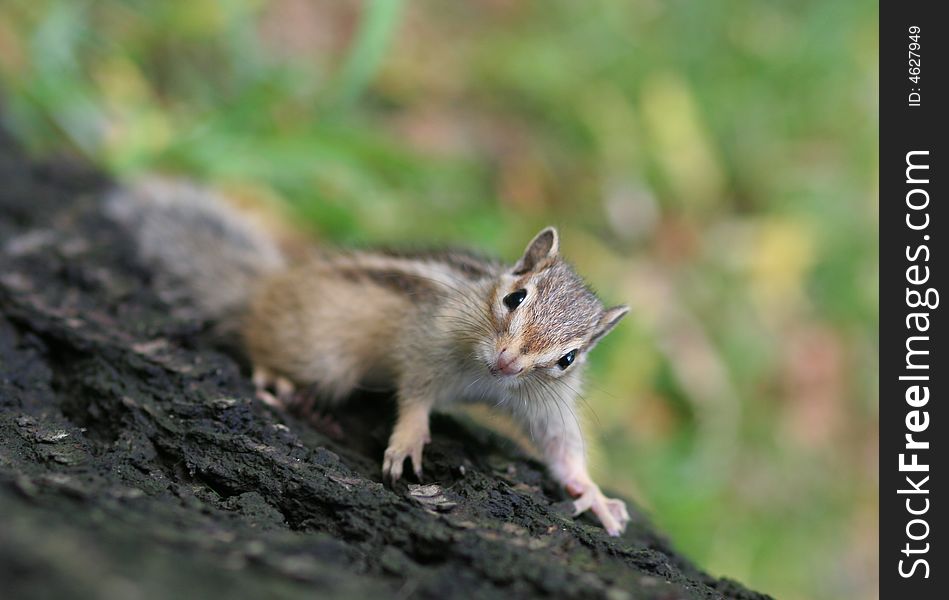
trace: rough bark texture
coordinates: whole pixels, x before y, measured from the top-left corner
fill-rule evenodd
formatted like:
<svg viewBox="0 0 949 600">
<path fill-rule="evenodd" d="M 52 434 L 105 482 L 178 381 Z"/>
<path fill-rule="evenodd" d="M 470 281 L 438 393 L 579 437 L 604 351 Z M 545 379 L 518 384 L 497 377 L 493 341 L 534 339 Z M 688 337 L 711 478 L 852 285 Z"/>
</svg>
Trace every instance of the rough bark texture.
<svg viewBox="0 0 949 600">
<path fill-rule="evenodd" d="M 633 523 L 623 538 L 611 540 L 589 517 L 571 518 L 566 500 L 539 464 L 501 437 L 459 417 L 436 416 L 425 460 L 429 486 L 389 490 L 380 483 L 380 461 L 392 416 L 392 402 L 385 397 L 360 398 L 336 416 L 346 436 L 336 441 L 298 418 L 271 410 L 254 400 L 244 364 L 212 343 L 208 324 L 194 321 L 179 301 L 152 290 L 149 273 L 136 263 L 128 239 L 99 214 L 100 197 L 108 182 L 91 170 L 60 162 L 40 164 L 27 160 L 9 139 L 0 135 L 0 577 L 4 598 L 307 597 L 597 597 L 641 599 L 766 598 L 735 583 L 706 575 L 683 558 L 633 509 Z"/>
</svg>

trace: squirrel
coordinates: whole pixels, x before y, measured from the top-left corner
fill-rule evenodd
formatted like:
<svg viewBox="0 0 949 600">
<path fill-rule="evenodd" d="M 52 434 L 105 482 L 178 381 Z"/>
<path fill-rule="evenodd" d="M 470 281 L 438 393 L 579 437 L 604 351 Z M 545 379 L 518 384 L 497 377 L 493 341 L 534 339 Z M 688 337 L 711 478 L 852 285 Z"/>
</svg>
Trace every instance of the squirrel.
<svg viewBox="0 0 949 600">
<path fill-rule="evenodd" d="M 258 397 L 271 404 L 287 406 L 298 387 L 313 389 L 328 404 L 344 400 L 359 386 L 383 384 L 396 391 L 397 418 L 381 463 L 384 482 L 393 483 L 401 478 L 406 458 L 421 481 L 423 448 L 430 441 L 429 416 L 432 409 L 459 401 L 486 402 L 508 411 L 532 438 L 552 475 L 574 499 L 575 515 L 591 510 L 612 537 L 623 532 L 630 518 L 623 500 L 607 498 L 588 474 L 582 433 L 575 414 L 587 355 L 628 312 L 627 305 L 607 308 L 559 253 L 559 233 L 551 226 L 539 231 L 513 265 L 461 251 L 408 252 L 314 250 L 293 261 L 274 237 L 212 190 L 184 182 L 154 178 L 116 187 L 107 198 L 106 212 L 133 236 L 141 259 L 163 277 L 173 278 L 207 319 L 235 322 L 251 365 Z"/>
</svg>

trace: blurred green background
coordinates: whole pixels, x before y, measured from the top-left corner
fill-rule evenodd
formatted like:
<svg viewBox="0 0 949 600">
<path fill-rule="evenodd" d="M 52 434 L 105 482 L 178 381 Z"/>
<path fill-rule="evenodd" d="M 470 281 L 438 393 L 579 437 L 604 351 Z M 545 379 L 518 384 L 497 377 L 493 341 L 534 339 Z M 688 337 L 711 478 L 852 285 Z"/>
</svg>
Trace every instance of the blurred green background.
<svg viewBox="0 0 949 600">
<path fill-rule="evenodd" d="M 479 0 L 445 3 L 432 0 L 213 0 L 161 1 L 4 0 L 0 5 L 0 80 L 5 124 L 35 153 L 75 152 L 120 177 L 153 170 L 181 174 L 253 199 L 284 202 L 321 239 L 345 243 L 452 240 L 515 257 L 535 231 L 549 222 L 561 226 L 563 251 L 609 302 L 629 302 L 634 314 L 596 351 L 588 397 L 595 470 L 605 485 L 637 498 L 683 551 L 711 570 L 788 600 L 877 597 L 877 6 L 868 0 L 846 2 Z"/>
</svg>

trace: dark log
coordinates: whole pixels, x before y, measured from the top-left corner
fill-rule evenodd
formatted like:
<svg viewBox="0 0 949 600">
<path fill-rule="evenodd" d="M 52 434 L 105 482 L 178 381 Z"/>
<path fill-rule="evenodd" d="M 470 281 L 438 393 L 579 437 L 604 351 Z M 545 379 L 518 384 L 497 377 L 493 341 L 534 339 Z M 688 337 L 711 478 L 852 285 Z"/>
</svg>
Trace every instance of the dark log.
<svg viewBox="0 0 949 600">
<path fill-rule="evenodd" d="M 100 202 L 109 181 L 92 169 L 65 161 L 33 162 L 7 137 L 0 136 L 0 579 L 4 598 L 326 597 L 467 598 L 522 597 L 649 599 L 767 598 L 733 582 L 706 575 L 677 553 L 633 506 L 633 523 L 622 538 L 612 539 L 589 517 L 571 518 L 568 501 L 537 462 L 511 442 L 460 416 L 436 416 L 426 458 L 427 487 L 400 485 L 391 491 L 380 484 L 380 462 L 392 416 L 391 398 L 356 398 L 334 417 L 345 435 L 339 440 L 295 416 L 270 409 L 254 399 L 246 369 L 178 299 L 163 296 L 150 286 L 150 274 L 136 262 L 130 241 L 100 214 Z"/>
</svg>

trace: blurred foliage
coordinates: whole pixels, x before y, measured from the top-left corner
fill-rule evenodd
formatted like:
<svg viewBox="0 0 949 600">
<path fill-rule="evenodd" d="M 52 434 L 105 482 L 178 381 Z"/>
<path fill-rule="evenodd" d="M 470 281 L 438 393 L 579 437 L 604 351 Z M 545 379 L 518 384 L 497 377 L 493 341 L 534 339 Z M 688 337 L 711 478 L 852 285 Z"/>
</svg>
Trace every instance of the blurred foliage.
<svg viewBox="0 0 949 600">
<path fill-rule="evenodd" d="M 588 395 L 590 426 L 601 441 L 593 457 L 602 482 L 639 498 L 684 551 L 712 570 L 790 600 L 876 597 L 877 485 L 877 188 L 877 10 L 875 2 L 696 2 L 645 0 L 479 0 L 457 4 L 433 1 L 173 0 L 5 0 L 0 6 L 0 71 L 6 122 L 34 152 L 73 151 L 120 176 L 155 170 L 182 174 L 255 199 L 285 201 L 317 236 L 340 243 L 454 240 L 515 256 L 536 229 L 551 222 L 562 226 L 563 250 L 609 301 L 629 301 L 635 314 L 596 351 Z"/>
</svg>

